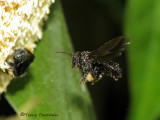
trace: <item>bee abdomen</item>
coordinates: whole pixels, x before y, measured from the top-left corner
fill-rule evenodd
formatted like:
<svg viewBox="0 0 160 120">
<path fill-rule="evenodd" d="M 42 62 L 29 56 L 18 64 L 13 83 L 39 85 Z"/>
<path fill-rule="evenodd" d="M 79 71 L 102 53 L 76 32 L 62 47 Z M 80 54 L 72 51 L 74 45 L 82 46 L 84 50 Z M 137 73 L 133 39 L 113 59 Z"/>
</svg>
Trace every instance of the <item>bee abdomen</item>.
<svg viewBox="0 0 160 120">
<path fill-rule="evenodd" d="M 122 69 L 118 66 L 120 65 L 111 61 L 109 61 L 108 63 L 107 61 L 106 71 L 107 75 L 111 77 L 117 81 L 119 78 L 122 78 Z"/>
</svg>

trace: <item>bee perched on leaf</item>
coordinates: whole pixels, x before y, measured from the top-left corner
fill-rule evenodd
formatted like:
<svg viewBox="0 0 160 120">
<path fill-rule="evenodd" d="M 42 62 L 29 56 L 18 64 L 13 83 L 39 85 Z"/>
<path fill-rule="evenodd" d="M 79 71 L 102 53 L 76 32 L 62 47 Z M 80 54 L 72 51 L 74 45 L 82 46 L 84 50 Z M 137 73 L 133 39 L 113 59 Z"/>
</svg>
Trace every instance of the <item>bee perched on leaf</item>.
<svg viewBox="0 0 160 120">
<path fill-rule="evenodd" d="M 75 53 L 59 52 L 56 53 L 62 53 L 70 55 L 72 58 L 72 68 L 77 67 L 82 71 L 83 75 L 83 76 L 80 82 L 83 81 L 86 85 L 86 82 L 90 82 L 93 84 L 101 79 L 105 76 L 109 76 L 113 78 L 113 79 L 117 81 L 118 79 L 122 77 L 122 71 L 118 63 L 113 62 L 112 59 L 114 59 L 116 57 L 120 56 L 125 49 L 126 46 L 130 44 L 129 39 L 126 37 L 121 36 L 116 38 L 115 38 L 107 42 L 103 45 L 97 49 L 92 51 L 83 51 L 81 52 L 79 51 Z"/>
</svg>

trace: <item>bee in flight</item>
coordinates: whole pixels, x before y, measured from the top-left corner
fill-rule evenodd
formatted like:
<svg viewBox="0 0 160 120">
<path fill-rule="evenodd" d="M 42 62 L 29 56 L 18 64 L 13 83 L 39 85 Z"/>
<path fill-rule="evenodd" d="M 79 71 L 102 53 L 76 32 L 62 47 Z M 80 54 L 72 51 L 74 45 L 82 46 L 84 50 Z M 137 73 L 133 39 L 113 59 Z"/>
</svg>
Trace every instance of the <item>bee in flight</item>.
<svg viewBox="0 0 160 120">
<path fill-rule="evenodd" d="M 118 79 L 122 77 L 122 71 L 118 63 L 113 62 L 112 59 L 114 59 L 116 57 L 120 56 L 125 49 L 126 46 L 130 44 L 129 39 L 129 38 L 122 36 L 115 38 L 107 42 L 103 45 L 97 49 L 92 51 L 83 51 L 81 52 L 79 51 L 75 53 L 59 52 L 56 53 L 62 53 L 70 55 L 72 58 L 72 68 L 77 67 L 82 71 L 83 75 L 83 76 L 80 82 L 83 81 L 86 85 L 86 82 L 90 82 L 93 84 L 101 79 L 105 76 L 109 76 L 113 78 L 113 79 L 117 81 Z"/>
</svg>

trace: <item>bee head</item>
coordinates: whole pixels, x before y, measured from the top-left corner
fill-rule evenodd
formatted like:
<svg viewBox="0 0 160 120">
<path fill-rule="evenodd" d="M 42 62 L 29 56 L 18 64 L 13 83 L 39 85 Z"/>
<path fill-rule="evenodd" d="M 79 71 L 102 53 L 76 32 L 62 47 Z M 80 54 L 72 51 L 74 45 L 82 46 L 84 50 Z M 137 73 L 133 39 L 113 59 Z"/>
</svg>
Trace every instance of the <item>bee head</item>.
<svg viewBox="0 0 160 120">
<path fill-rule="evenodd" d="M 73 69 L 76 65 L 78 68 L 79 64 L 81 55 L 81 52 L 77 52 L 73 54 L 72 59 L 72 67 Z"/>
</svg>

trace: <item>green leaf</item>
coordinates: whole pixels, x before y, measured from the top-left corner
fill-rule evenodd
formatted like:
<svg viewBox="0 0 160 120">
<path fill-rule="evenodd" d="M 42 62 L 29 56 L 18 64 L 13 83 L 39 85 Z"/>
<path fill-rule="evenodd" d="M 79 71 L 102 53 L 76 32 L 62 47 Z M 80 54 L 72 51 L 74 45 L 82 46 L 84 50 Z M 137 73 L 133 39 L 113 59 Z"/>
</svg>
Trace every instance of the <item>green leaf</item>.
<svg viewBox="0 0 160 120">
<path fill-rule="evenodd" d="M 129 120 L 157 120 L 160 115 L 160 76 L 159 78 L 160 72 L 160 38 L 160 1 L 158 0 L 129 0 L 128 5 L 126 11 L 125 32 L 126 36 L 129 36 L 131 40 L 131 44 L 129 48 L 129 64 L 130 76 L 131 108 L 128 117 Z"/>
<path fill-rule="evenodd" d="M 72 47 L 71 43 L 65 23 L 61 7 L 60 2 L 57 0 L 55 4 L 51 8 L 51 12 L 48 20 L 45 26 L 42 40 L 38 41 L 37 47 L 35 51 L 35 60 L 30 66 L 25 77 L 16 79 L 13 80 L 8 89 L 8 91 L 5 95 L 7 99 L 11 105 L 16 111 L 20 118 L 30 120 L 52 120 L 95 120 L 95 117 L 90 97 L 85 85 L 79 85 L 79 83 L 81 76 L 77 69 L 71 69 L 71 57 L 63 54 L 57 54 L 56 51 L 63 51 L 72 52 Z M 39 116 L 40 113 L 47 114 L 54 114 L 59 116 L 52 117 L 54 116 L 47 117 L 43 116 Z M 33 116 L 28 116 L 30 113 Z M 37 117 L 34 115 L 33 114 L 37 114 Z M 23 113 L 29 113 L 28 115 Z"/>
</svg>

